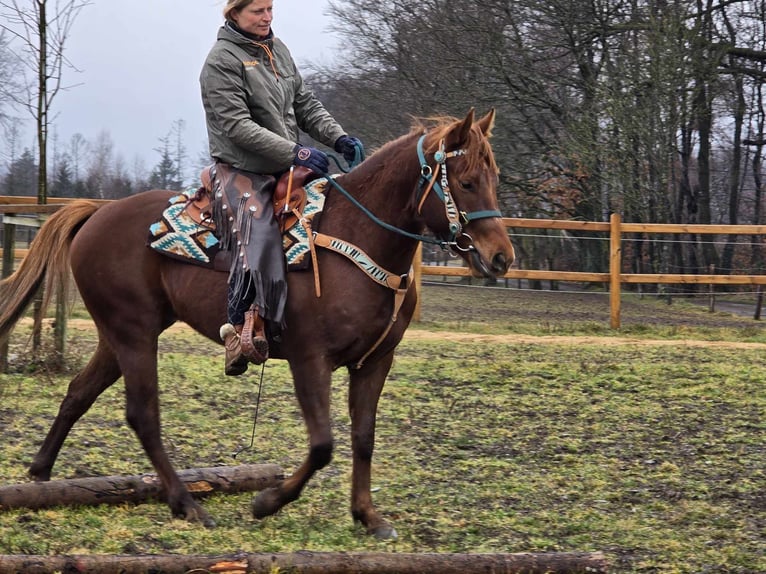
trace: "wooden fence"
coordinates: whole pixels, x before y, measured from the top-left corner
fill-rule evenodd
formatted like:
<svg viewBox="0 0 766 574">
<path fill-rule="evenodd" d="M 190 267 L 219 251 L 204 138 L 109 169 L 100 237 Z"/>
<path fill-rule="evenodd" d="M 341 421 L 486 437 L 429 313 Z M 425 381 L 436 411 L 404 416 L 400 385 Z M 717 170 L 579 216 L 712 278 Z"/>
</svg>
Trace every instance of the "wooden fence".
<svg viewBox="0 0 766 574">
<path fill-rule="evenodd" d="M 620 326 L 621 284 L 689 284 L 766 285 L 766 275 L 668 274 L 631 274 L 622 272 L 622 240 L 625 233 L 658 234 L 683 234 L 766 235 L 766 225 L 694 225 L 623 223 L 619 214 L 613 214 L 608 223 L 565 220 L 552 220 L 513 218 L 503 218 L 506 227 L 516 229 L 535 229 L 566 230 L 607 234 L 609 239 L 609 270 L 604 272 L 578 272 L 512 269 L 503 277 L 511 279 L 533 279 L 578 282 L 599 282 L 608 284 L 610 296 L 610 326 L 617 330 Z M 3 277 L 10 273 L 14 258 L 23 254 L 13 250 L 13 238 L 15 225 L 39 225 L 40 218 L 73 200 L 60 198 L 49 198 L 49 205 L 35 205 L 35 198 L 0 196 L 0 213 L 3 217 L 4 227 L 4 245 L 12 248 L 3 250 Z M 470 276 L 470 271 L 463 267 L 421 265 L 421 256 L 416 258 L 416 276 L 419 287 L 422 275 L 435 276 Z M 416 321 L 421 316 L 419 307 L 415 315 Z"/>
<path fill-rule="evenodd" d="M 503 276 L 510 279 L 532 279 L 580 282 L 599 282 L 608 284 L 610 297 L 610 326 L 617 330 L 621 323 L 621 284 L 691 284 L 766 285 L 766 275 L 667 274 L 631 274 L 622 272 L 622 244 L 623 234 L 630 233 L 657 234 L 705 234 L 742 235 L 766 235 L 766 225 L 703 225 L 623 223 L 619 214 L 613 214 L 608 223 L 514 218 L 504 218 L 503 222 L 508 228 L 547 229 L 598 232 L 609 235 L 609 272 L 597 273 L 512 269 Z M 470 269 L 463 267 L 456 267 L 425 265 L 416 265 L 417 285 L 421 285 L 422 275 L 437 276 L 471 276 Z M 416 321 L 420 316 L 419 308 L 416 312 Z M 421 257 L 416 257 L 416 263 L 420 263 Z"/>
</svg>

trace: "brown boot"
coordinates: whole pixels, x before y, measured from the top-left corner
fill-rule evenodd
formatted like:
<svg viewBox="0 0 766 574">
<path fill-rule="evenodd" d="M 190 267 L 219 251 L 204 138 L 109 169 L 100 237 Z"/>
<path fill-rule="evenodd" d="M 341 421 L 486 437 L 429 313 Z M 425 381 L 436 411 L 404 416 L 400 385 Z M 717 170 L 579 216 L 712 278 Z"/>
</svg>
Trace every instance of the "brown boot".
<svg viewBox="0 0 766 574">
<path fill-rule="evenodd" d="M 220 329 L 220 336 L 224 343 L 225 349 L 225 374 L 231 376 L 239 375 L 245 372 L 248 367 L 248 359 L 242 354 L 240 334 L 242 329 L 241 325 L 235 327 L 229 323 L 225 323 Z"/>
</svg>

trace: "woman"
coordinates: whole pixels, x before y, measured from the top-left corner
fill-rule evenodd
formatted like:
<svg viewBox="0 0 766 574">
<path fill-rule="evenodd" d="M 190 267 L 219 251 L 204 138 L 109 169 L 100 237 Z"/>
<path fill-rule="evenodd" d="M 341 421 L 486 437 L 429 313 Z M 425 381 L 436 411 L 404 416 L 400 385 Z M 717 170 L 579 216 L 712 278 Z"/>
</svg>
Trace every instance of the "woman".
<svg viewBox="0 0 766 574">
<path fill-rule="evenodd" d="M 275 326 L 281 326 L 286 298 L 285 265 L 279 230 L 269 209 L 259 209 L 268 205 L 275 178 L 293 165 L 306 167 L 320 174 L 326 173 L 329 166 L 328 157 L 321 150 L 299 144 L 299 129 L 342 154 L 347 161 L 352 162 L 361 141 L 349 136 L 305 85 L 286 45 L 272 33 L 273 0 L 228 0 L 224 9 L 225 22 L 204 64 L 200 78 L 202 100 L 206 115 L 210 154 L 216 161 L 216 177 L 223 205 L 219 214 L 231 224 L 227 241 L 232 245 L 246 244 L 235 259 L 229 279 L 228 322 L 220 328 L 226 350 L 225 373 L 236 376 L 247 369 L 248 362 L 262 363 L 268 356 L 268 345 L 263 325 L 265 320 Z M 237 215 L 231 213 L 241 207 Z"/>
</svg>

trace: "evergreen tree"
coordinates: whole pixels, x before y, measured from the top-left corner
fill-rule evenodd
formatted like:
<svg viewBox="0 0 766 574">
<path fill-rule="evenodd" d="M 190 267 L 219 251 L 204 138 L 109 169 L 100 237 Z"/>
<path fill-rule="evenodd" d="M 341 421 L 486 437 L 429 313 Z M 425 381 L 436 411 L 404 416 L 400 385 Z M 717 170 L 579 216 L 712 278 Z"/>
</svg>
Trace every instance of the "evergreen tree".
<svg viewBox="0 0 766 574">
<path fill-rule="evenodd" d="M 20 157 L 9 164 L 7 173 L 3 179 L 3 183 L 2 187 L 4 195 L 23 196 L 35 196 L 37 191 L 37 166 L 34 155 L 31 150 L 25 148 Z"/>
<path fill-rule="evenodd" d="M 170 135 L 160 139 L 163 146 L 155 150 L 161 154 L 161 160 L 152 171 L 149 181 L 152 188 L 174 190 L 178 191 L 182 190 L 183 182 L 177 163 L 174 159 L 170 147 Z"/>
<path fill-rule="evenodd" d="M 75 184 L 68 154 L 64 154 L 59 161 L 51 183 L 51 194 L 55 197 L 75 197 Z"/>
</svg>

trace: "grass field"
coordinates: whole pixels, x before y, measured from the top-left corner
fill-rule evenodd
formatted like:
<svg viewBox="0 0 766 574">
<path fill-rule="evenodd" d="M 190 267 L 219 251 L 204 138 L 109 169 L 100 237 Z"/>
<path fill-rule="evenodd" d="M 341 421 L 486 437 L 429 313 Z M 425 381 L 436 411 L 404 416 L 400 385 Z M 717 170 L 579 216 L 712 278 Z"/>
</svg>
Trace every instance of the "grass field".
<svg viewBox="0 0 766 574">
<path fill-rule="evenodd" d="M 608 301 L 601 294 L 559 294 L 431 286 L 423 291 L 423 322 L 413 328 L 401 346 L 380 405 L 373 481 L 375 501 L 399 532 L 398 542 L 375 542 L 353 525 L 348 508 L 350 467 L 345 375 L 339 371 L 334 379 L 335 461 L 315 477 L 300 499 L 270 519 L 254 522 L 249 513 L 250 494 L 213 496 L 203 503 L 219 524 L 213 531 L 172 519 L 162 503 L 32 511 L 16 510 L 0 512 L 0 554 L 277 552 L 303 549 L 319 551 L 469 552 L 604 551 L 616 572 L 753 573 L 766 571 L 766 360 L 766 338 L 761 323 L 722 313 L 711 314 L 693 305 L 633 299 L 623 307 L 623 329 L 616 333 L 608 330 Z M 255 371 L 237 379 L 222 376 L 222 350 L 185 329 L 175 329 L 161 338 L 160 380 L 165 442 L 177 468 L 265 462 L 281 464 L 288 473 L 305 456 L 306 438 L 285 365 L 275 360 L 267 363 L 254 448 L 234 459 L 231 454 L 250 442 L 258 377 Z M 0 476 L 5 484 L 26 481 L 25 471 L 53 418 L 70 377 L 33 369 L 24 354 L 29 331 L 23 325 L 11 341 L 12 373 L 0 376 Z M 124 421 L 122 389 L 119 383 L 105 393 L 69 436 L 54 472 L 58 478 L 151 472 L 147 460 Z M 94 343 L 94 331 L 81 324 L 70 329 L 69 366 L 82 365 Z"/>
</svg>

